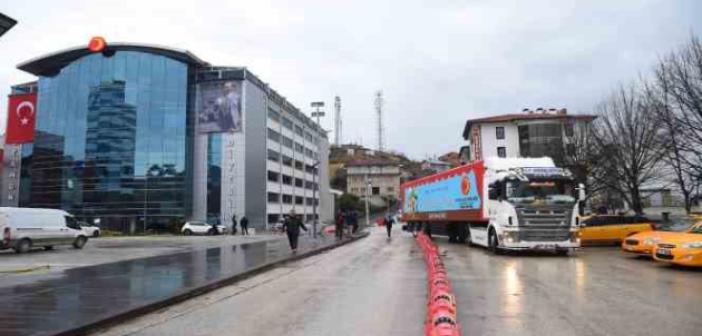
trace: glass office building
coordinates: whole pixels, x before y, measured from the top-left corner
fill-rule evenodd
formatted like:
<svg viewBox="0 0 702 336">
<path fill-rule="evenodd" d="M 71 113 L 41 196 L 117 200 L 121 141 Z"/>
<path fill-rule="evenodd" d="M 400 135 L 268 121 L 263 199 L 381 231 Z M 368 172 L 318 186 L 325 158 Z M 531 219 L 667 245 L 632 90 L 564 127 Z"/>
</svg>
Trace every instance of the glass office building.
<svg viewBox="0 0 702 336">
<path fill-rule="evenodd" d="M 22 145 L 22 186 L 16 195 L 19 206 L 64 209 L 87 221 L 99 221 L 102 226 L 122 231 L 171 230 L 192 219 L 228 223 L 233 215 L 249 217 L 253 227 L 266 228 L 268 218 L 266 184 L 267 133 L 266 112 L 275 106 L 299 127 L 314 135 L 315 144 L 307 149 L 319 157 L 325 157 L 328 146 L 325 132 L 244 67 L 214 67 L 186 51 L 163 47 L 132 44 L 111 44 L 97 53 L 81 46 L 41 57 L 21 64 L 18 68 L 38 76 L 38 105 L 34 143 Z M 326 166 L 326 158 L 319 162 Z"/>
</svg>

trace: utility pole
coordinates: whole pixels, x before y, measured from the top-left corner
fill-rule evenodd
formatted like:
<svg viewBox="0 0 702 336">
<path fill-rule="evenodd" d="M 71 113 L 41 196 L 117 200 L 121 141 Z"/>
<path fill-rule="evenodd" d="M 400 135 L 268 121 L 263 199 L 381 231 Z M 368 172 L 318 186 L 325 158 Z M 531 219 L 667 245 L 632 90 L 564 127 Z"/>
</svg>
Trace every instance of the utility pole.
<svg viewBox="0 0 702 336">
<path fill-rule="evenodd" d="M 383 110 L 384 100 L 382 90 L 378 90 L 375 95 L 375 106 L 377 117 L 377 150 L 381 152 L 384 150 L 384 139 L 383 116 Z"/>
</svg>

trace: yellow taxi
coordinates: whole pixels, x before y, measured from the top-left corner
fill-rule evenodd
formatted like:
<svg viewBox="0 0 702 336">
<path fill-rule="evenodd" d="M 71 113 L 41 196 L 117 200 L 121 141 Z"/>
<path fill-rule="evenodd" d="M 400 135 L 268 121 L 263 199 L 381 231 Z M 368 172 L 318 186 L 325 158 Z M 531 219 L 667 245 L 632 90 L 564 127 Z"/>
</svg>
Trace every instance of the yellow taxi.
<svg viewBox="0 0 702 336">
<path fill-rule="evenodd" d="M 647 231 L 632 235 L 626 238 L 622 243 L 622 250 L 631 253 L 651 257 L 655 246 L 662 240 L 676 235 L 681 232 L 688 232 L 697 222 L 702 221 L 702 219 L 692 215 L 687 219 L 683 219 L 671 227 L 662 228 L 652 231 Z"/>
<path fill-rule="evenodd" d="M 663 238 L 656 246 L 653 252 L 653 258 L 658 261 L 685 266 L 702 267 L 702 223 L 697 223 L 686 232 L 682 232 Z"/>
<path fill-rule="evenodd" d="M 652 231 L 654 228 L 653 223 L 648 219 L 642 216 L 597 215 L 581 218 L 581 227 L 579 233 L 582 246 L 593 245 L 606 245 L 619 244 L 628 237 L 641 232 Z"/>
</svg>

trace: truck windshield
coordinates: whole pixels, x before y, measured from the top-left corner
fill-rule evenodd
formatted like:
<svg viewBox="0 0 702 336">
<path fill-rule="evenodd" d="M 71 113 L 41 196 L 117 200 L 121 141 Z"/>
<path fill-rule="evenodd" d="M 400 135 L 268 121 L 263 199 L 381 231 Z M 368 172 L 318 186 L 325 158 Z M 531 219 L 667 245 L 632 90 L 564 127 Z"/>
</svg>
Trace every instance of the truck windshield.
<svg viewBox="0 0 702 336">
<path fill-rule="evenodd" d="M 573 197 L 573 185 L 571 181 L 553 180 L 534 180 L 530 181 L 508 181 L 506 193 L 508 201 L 518 203 L 532 203 L 536 201 L 544 201 L 548 204 L 570 204 L 575 202 L 575 197 Z"/>
</svg>

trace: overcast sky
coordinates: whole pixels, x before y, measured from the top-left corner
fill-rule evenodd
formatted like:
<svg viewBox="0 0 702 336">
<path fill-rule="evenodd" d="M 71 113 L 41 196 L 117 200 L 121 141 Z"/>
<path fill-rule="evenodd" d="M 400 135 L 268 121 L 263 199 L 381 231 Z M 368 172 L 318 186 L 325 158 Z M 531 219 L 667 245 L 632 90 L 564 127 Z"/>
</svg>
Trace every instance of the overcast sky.
<svg viewBox="0 0 702 336">
<path fill-rule="evenodd" d="M 15 68 L 18 63 L 49 52 L 86 44 L 91 36 L 102 35 L 109 41 L 153 43 L 182 48 L 215 65 L 246 66 L 299 108 L 308 113 L 310 101 L 322 100 L 327 103 L 327 116 L 322 125 L 332 130 L 333 96 L 342 96 L 343 141 L 375 147 L 374 91 L 382 89 L 385 97 L 385 125 L 387 146 L 416 158 L 442 154 L 462 146 L 461 130 L 466 119 L 520 111 L 523 107 L 566 107 L 571 112 L 588 112 L 613 87 L 648 72 L 659 56 L 684 44 L 693 33 L 702 36 L 702 0 L 510 1 L 364 1 L 269 1 L 265 0 L 193 1 L 0 0 L 0 11 L 18 20 L 18 25 L 0 39 L 0 126 L 4 127 L 9 85 L 35 79 Z"/>
</svg>

